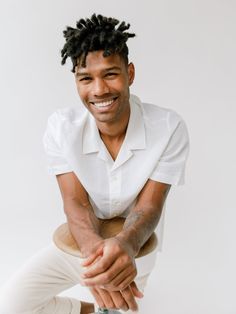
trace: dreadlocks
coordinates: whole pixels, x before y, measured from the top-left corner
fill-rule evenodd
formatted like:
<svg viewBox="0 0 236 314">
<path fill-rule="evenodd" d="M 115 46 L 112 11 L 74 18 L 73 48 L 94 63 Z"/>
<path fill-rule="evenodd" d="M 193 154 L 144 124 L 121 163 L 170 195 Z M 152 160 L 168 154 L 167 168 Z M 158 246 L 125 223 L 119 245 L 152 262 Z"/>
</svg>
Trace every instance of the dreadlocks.
<svg viewBox="0 0 236 314">
<path fill-rule="evenodd" d="M 62 65 L 66 63 L 66 59 L 70 57 L 73 65 L 72 72 L 75 72 L 75 68 L 77 64 L 78 59 L 80 59 L 81 64 L 84 68 L 86 65 L 86 58 L 88 53 L 94 51 L 103 50 L 103 56 L 105 57 L 115 53 L 117 53 L 122 56 L 126 63 L 128 63 L 128 49 L 126 42 L 130 37 L 134 37 L 136 34 L 124 32 L 129 29 L 130 25 L 123 22 L 120 23 L 117 19 L 104 17 L 105 16 L 93 14 L 90 19 L 80 19 L 76 24 L 76 28 L 68 27 L 66 29 L 63 33 L 66 40 L 66 43 L 61 51 L 62 61 L 61 60 Z"/>
</svg>

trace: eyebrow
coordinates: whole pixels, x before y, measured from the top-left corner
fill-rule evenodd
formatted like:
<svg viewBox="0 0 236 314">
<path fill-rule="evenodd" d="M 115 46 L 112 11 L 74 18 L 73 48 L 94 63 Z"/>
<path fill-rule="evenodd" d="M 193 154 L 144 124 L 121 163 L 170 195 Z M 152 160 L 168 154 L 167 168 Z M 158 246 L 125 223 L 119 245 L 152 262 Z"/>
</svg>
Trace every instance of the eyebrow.
<svg viewBox="0 0 236 314">
<path fill-rule="evenodd" d="M 104 73 L 116 70 L 120 71 L 121 69 L 121 68 L 117 66 L 112 66 L 114 67 L 107 68 L 101 71 L 104 72 L 106 72 Z M 91 74 L 87 72 L 79 72 L 79 71 L 75 73 L 77 77 L 86 76 L 90 76 Z"/>
</svg>

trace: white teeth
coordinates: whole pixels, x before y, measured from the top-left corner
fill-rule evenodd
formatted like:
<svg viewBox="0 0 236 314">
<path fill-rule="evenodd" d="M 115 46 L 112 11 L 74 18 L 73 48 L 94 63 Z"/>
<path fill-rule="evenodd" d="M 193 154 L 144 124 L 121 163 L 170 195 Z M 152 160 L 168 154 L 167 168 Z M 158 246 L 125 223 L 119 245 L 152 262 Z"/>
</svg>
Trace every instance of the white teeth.
<svg viewBox="0 0 236 314">
<path fill-rule="evenodd" d="M 112 104 L 114 100 L 111 100 L 104 102 L 95 103 L 93 104 L 97 107 L 104 107 L 108 106 Z"/>
</svg>

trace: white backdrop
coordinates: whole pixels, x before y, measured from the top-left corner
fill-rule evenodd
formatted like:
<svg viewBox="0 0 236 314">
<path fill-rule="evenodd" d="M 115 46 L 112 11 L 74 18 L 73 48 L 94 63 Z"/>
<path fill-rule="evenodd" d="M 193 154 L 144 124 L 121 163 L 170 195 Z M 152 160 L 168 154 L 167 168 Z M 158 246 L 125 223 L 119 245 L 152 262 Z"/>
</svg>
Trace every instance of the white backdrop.
<svg viewBox="0 0 236 314">
<path fill-rule="evenodd" d="M 33 253 L 50 242 L 52 233 L 56 226 L 65 220 L 59 190 L 55 179 L 47 175 L 47 163 L 42 144 L 42 136 L 45 129 L 47 117 L 57 108 L 77 104 L 78 98 L 69 66 L 60 67 L 60 50 L 63 44 L 62 30 L 68 25 L 73 25 L 81 17 L 88 17 L 94 12 L 113 16 L 131 23 L 131 30 L 138 35 L 129 41 L 130 59 L 136 64 L 136 80 L 132 89 L 142 100 L 174 109 L 183 116 L 188 125 L 191 141 L 191 150 L 186 173 L 186 186 L 173 188 L 168 198 L 163 249 L 144 296 L 151 301 L 146 313 L 163 314 L 236 314 L 235 287 L 236 277 L 235 270 L 236 258 L 235 245 L 236 233 L 235 229 L 236 211 L 234 180 L 236 167 L 235 128 L 236 43 L 235 39 L 236 25 L 236 2 L 232 0 L 156 0 L 136 1 L 132 0 L 108 1 L 43 0 L 39 1 L 23 0 L 1 0 L 0 7 L 0 87 L 1 120 L 0 127 L 1 158 L 0 169 L 1 179 L 0 184 L 1 198 L 0 209 L 0 242 L 1 252 L 0 285 Z"/>
</svg>

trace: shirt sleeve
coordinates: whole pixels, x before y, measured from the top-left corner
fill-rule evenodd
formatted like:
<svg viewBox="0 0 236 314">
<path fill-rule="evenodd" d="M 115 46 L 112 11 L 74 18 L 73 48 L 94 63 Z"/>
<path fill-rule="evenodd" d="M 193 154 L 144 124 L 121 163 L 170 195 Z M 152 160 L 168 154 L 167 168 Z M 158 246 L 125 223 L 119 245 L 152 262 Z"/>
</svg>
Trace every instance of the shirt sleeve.
<svg viewBox="0 0 236 314">
<path fill-rule="evenodd" d="M 176 124 L 175 120 L 175 126 L 171 131 L 169 141 L 157 165 L 151 175 L 150 179 L 168 184 L 175 185 L 180 185 L 184 184 L 185 178 L 185 166 L 189 151 L 189 138 L 187 128 L 185 123 L 181 118 Z"/>
<path fill-rule="evenodd" d="M 61 142 L 61 133 L 60 120 L 60 116 L 56 111 L 55 113 L 51 115 L 48 119 L 46 130 L 43 137 L 43 143 L 44 149 L 46 153 L 48 161 L 48 173 L 52 175 L 56 175 L 73 171 L 71 167 L 64 156 L 62 146 L 60 142 Z"/>
</svg>

